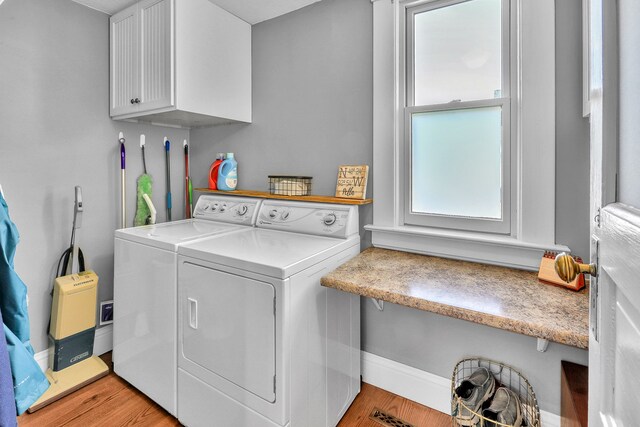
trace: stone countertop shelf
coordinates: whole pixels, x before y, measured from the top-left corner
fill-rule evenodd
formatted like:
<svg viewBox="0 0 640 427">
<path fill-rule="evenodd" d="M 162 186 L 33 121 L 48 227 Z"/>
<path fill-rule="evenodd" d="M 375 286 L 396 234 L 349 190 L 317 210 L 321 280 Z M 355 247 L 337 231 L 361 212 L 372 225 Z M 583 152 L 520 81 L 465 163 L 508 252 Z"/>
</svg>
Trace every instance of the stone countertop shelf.
<svg viewBox="0 0 640 427">
<path fill-rule="evenodd" d="M 473 322 L 583 349 L 588 348 L 588 315 L 589 299 L 586 289 L 577 292 L 559 287 L 540 283 L 535 272 L 442 258 L 377 248 L 369 248 L 337 269 L 322 278 L 321 282 L 323 286 L 363 296 Z"/>
</svg>

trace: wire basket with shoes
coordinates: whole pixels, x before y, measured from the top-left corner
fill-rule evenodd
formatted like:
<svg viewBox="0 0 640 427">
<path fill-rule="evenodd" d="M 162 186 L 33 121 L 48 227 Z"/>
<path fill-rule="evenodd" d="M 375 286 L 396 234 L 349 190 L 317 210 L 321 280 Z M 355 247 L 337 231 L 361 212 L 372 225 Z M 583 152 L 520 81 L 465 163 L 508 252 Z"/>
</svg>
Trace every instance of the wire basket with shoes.
<svg viewBox="0 0 640 427">
<path fill-rule="evenodd" d="M 452 419 L 454 426 L 475 427 L 540 427 L 540 413 L 538 403 L 534 392 L 528 380 L 513 368 L 507 365 L 487 359 L 479 358 L 467 358 L 458 362 L 453 372 L 451 388 Z"/>
</svg>

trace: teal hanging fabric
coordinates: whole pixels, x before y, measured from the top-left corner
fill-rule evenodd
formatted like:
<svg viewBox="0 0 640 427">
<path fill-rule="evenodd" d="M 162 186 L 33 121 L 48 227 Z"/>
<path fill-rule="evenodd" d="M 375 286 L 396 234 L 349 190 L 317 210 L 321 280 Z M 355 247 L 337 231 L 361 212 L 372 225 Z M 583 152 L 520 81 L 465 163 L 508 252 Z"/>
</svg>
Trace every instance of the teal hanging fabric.
<svg viewBox="0 0 640 427">
<path fill-rule="evenodd" d="M 26 286 L 14 270 L 14 257 L 19 238 L 18 230 L 9 217 L 8 207 L 4 198 L 0 194 L 0 308 L 3 318 L 3 327 L 7 344 L 12 375 L 17 415 L 21 414 L 39 398 L 49 386 L 48 381 L 33 357 L 34 351 L 30 343 L 30 331 L 28 313 L 26 301 L 27 290 Z"/>
<path fill-rule="evenodd" d="M 49 387 L 49 383 L 33 356 L 33 354 L 8 328 L 5 323 L 4 331 L 6 338 L 13 383 L 15 400 L 16 414 L 20 415 L 26 411 Z"/>
<path fill-rule="evenodd" d="M 0 324 L 4 327 L 0 331 L 0 426 L 5 427 L 13 427 L 17 426 L 16 413 L 15 396 L 13 390 L 13 384 L 12 373 L 10 365 L 8 349 L 5 336 L 4 325 L 2 321 L 2 315 L 0 310 Z"/>
</svg>

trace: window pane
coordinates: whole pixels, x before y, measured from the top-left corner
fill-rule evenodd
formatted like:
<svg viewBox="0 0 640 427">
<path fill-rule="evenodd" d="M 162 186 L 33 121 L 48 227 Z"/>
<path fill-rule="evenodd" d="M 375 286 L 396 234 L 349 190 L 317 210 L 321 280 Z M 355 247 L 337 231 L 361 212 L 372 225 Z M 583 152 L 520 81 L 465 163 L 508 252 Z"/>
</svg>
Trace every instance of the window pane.
<svg viewBox="0 0 640 427">
<path fill-rule="evenodd" d="M 418 113 L 412 114 L 411 133 L 412 131 L 411 175 L 412 185 L 411 204 L 413 212 L 452 216 L 502 219 L 502 151 L 501 106 L 468 109 Z"/>
<path fill-rule="evenodd" d="M 446 103 L 456 100 L 466 101 L 501 97 L 501 0 L 472 0 L 461 3 L 415 14 L 414 23 L 414 105 L 425 105 Z"/>
</svg>

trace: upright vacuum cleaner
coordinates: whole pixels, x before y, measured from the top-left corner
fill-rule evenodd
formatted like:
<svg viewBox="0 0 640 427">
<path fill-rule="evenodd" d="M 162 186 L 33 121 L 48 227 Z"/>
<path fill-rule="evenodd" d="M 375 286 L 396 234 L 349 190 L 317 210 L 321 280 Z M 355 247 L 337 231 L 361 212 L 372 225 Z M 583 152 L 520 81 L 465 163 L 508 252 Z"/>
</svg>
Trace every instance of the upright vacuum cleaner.
<svg viewBox="0 0 640 427">
<path fill-rule="evenodd" d="M 91 270 L 84 271 L 84 260 L 79 245 L 83 208 L 81 187 L 76 186 L 74 216 L 71 243 L 71 247 L 64 252 L 59 263 L 57 277 L 54 281 L 53 298 L 49 331 L 49 368 L 46 372 L 46 376 L 52 386 L 28 409 L 30 413 L 39 409 L 108 374 L 108 366 L 98 357 L 93 355 L 93 347 L 95 334 L 98 276 Z"/>
</svg>

